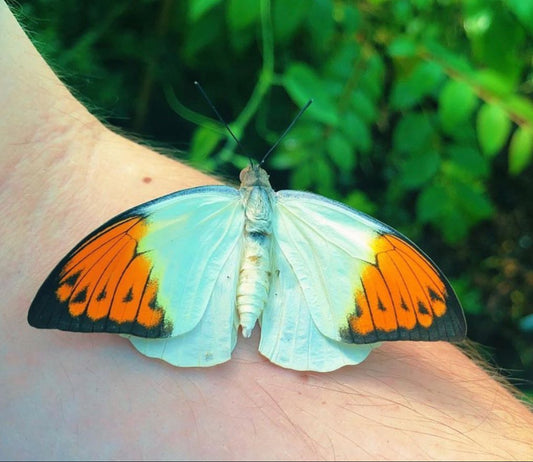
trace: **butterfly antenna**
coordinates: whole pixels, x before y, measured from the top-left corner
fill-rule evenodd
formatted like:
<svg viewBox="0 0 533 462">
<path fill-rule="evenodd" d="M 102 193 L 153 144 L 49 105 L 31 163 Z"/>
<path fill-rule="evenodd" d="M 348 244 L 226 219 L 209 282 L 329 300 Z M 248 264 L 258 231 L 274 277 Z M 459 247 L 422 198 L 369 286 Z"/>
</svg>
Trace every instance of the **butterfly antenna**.
<svg viewBox="0 0 533 462">
<path fill-rule="evenodd" d="M 296 122 L 303 114 L 312 103 L 313 101 L 311 98 L 306 104 L 299 112 L 292 121 L 281 136 L 280 136 L 276 142 L 268 151 L 263 157 L 259 164 L 260 167 L 265 161 L 270 154 L 275 149 L 290 130 L 292 127 Z"/>
<path fill-rule="evenodd" d="M 243 147 L 238 139 L 225 121 L 220 114 L 204 90 L 201 86 L 198 81 L 194 81 L 194 83 L 197 87 L 220 121 L 225 127 L 235 141 L 239 148 L 246 157 L 247 155 Z"/>
</svg>

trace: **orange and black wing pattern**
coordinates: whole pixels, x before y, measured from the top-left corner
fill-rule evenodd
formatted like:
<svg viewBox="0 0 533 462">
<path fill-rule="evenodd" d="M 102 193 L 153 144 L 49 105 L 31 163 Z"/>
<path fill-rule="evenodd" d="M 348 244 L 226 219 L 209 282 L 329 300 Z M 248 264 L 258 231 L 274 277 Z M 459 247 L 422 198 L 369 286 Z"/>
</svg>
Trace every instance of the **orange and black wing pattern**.
<svg viewBox="0 0 533 462">
<path fill-rule="evenodd" d="M 466 324 L 461 306 L 450 284 L 442 273 L 425 254 L 412 243 L 396 232 L 383 232 L 377 234 L 371 245 L 376 262 L 364 264 L 353 294 L 354 311 L 348 318 L 348 327 L 341 329 L 341 335 L 344 340 L 351 343 L 371 343 L 383 341 L 405 340 L 428 341 L 462 341 L 466 334 Z"/>
<path fill-rule="evenodd" d="M 131 211 L 118 216 L 95 231 L 74 248 L 54 269 L 39 290 L 29 310 L 28 319 L 29 324 L 38 328 L 51 328 L 69 331 L 86 332 L 106 332 L 130 334 L 142 337 L 154 338 L 167 337 L 172 333 L 172 323 L 165 318 L 165 308 L 158 303 L 158 291 L 159 283 L 153 272 L 153 262 L 149 251 L 139 251 L 139 244 L 149 229 L 147 217 Z"/>
</svg>

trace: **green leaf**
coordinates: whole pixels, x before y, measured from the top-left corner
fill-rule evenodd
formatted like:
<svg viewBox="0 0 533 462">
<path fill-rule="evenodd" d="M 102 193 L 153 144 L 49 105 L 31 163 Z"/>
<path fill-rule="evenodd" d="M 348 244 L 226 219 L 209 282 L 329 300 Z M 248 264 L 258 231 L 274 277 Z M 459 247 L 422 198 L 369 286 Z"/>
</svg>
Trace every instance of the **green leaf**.
<svg viewBox="0 0 533 462">
<path fill-rule="evenodd" d="M 516 175 L 520 173 L 531 163 L 533 156 L 533 131 L 525 126 L 520 126 L 512 136 L 509 151 L 509 171 L 512 175 Z"/>
<path fill-rule="evenodd" d="M 401 185 L 407 189 L 412 189 L 417 188 L 432 178 L 438 170 L 441 162 L 440 154 L 432 149 L 413 156 L 402 162 L 400 169 L 400 176 L 399 180 Z"/>
<path fill-rule="evenodd" d="M 426 115 L 421 113 L 409 113 L 402 118 L 394 129 L 393 138 L 393 144 L 396 151 L 402 153 L 411 154 L 415 152 L 420 152 L 427 149 L 431 146 L 431 142 L 435 133 L 434 129 Z"/>
<path fill-rule="evenodd" d="M 493 215 L 494 209 L 491 202 L 481 187 L 475 184 L 459 181 L 452 181 L 450 184 L 454 191 L 455 201 L 458 208 L 465 212 L 472 224 L 484 219 L 488 218 Z"/>
<path fill-rule="evenodd" d="M 215 6 L 221 2 L 221 0 L 192 0 L 189 4 L 189 18 L 194 22 L 201 18 L 201 17 Z"/>
<path fill-rule="evenodd" d="M 444 130 L 449 133 L 458 125 L 463 123 L 469 119 L 475 107 L 477 101 L 477 97 L 470 86 L 464 82 L 453 80 L 449 80 L 445 85 L 439 96 L 439 116 Z"/>
<path fill-rule="evenodd" d="M 260 14 L 260 2 L 251 0 L 229 0 L 227 6 L 226 15 L 230 28 L 237 30 L 243 29 L 258 21 Z"/>
<path fill-rule="evenodd" d="M 289 3 L 283 0 L 278 0 L 273 2 L 272 11 L 272 20 L 274 35 L 277 43 L 289 41 L 302 23 L 308 10 L 308 0 L 293 0 Z"/>
<path fill-rule="evenodd" d="M 327 138 L 326 148 L 330 158 L 336 166 L 342 170 L 350 171 L 355 167 L 356 159 L 355 152 L 350 143 L 340 132 L 334 132 Z"/>
<path fill-rule="evenodd" d="M 393 57 L 411 57 L 416 55 L 417 49 L 417 43 L 409 37 L 398 37 L 389 45 L 388 50 L 388 54 Z"/>
<path fill-rule="evenodd" d="M 323 123 L 335 126 L 338 122 L 338 116 L 336 108 L 331 96 L 327 89 L 328 87 L 308 65 L 301 63 L 294 63 L 286 70 L 282 81 L 285 88 L 295 103 L 301 107 L 305 105 L 309 99 L 313 99 L 313 103 L 306 112 L 305 115 Z"/>
<path fill-rule="evenodd" d="M 479 111 L 477 117 L 477 130 L 479 143 L 485 155 L 491 157 L 495 156 L 503 146 L 507 139 L 511 128 L 511 123 L 505 111 L 500 106 L 492 104 L 484 104 Z"/>
<path fill-rule="evenodd" d="M 200 163 L 211 155 L 218 143 L 222 138 L 221 134 L 208 127 L 199 127 L 195 132 L 192 138 L 190 153 L 190 161 L 195 164 Z"/>
<path fill-rule="evenodd" d="M 448 196 L 446 191 L 441 185 L 427 185 L 422 191 L 417 200 L 417 204 L 416 204 L 418 220 L 422 223 L 437 221 L 445 214 L 445 198 Z"/>
<path fill-rule="evenodd" d="M 460 145 L 455 144 L 447 146 L 446 150 L 453 164 L 457 166 L 457 170 L 462 173 L 467 175 L 471 178 L 475 179 L 482 178 L 486 178 L 489 172 L 489 166 L 486 157 L 482 156 L 478 149 L 468 145 Z"/>
<path fill-rule="evenodd" d="M 421 62 L 408 76 L 395 82 L 392 91 L 390 104 L 393 109 L 407 109 L 412 107 L 419 102 L 426 96 L 432 93 L 440 83 L 444 77 L 443 71 L 440 65 L 434 62 Z"/>
<path fill-rule="evenodd" d="M 325 75 L 336 78 L 339 80 L 346 81 L 353 72 L 353 69 L 360 54 L 360 48 L 356 42 L 348 42 L 337 48 L 326 64 L 325 69 Z"/>
</svg>

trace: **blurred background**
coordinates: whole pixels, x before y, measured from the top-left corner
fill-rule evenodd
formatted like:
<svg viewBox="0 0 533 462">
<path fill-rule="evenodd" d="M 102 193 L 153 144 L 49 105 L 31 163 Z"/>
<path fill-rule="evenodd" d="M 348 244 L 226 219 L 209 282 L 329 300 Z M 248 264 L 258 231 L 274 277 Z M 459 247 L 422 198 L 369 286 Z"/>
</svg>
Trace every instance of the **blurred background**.
<svg viewBox="0 0 533 462">
<path fill-rule="evenodd" d="M 252 157 L 259 159 L 277 139 L 309 98 L 315 101 L 266 162 L 274 189 L 306 189 L 346 203 L 395 227 L 421 246 L 451 279 L 466 312 L 470 339 L 478 343 L 484 358 L 533 400 L 533 25 L 533 0 L 226 0 L 145 0 L 83 1 L 19 0 L 7 2 L 41 53 L 76 96 L 103 121 L 205 171 L 236 180 L 239 170 L 249 161 L 215 119 L 209 106 L 192 82 L 198 80 Z"/>
</svg>

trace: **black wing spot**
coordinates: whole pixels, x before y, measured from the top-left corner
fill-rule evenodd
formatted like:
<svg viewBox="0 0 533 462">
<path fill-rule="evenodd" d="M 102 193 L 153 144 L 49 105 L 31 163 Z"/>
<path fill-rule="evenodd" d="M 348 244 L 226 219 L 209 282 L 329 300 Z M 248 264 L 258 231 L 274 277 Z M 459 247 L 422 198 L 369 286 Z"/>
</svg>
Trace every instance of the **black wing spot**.
<svg viewBox="0 0 533 462">
<path fill-rule="evenodd" d="M 158 304 L 157 297 L 158 296 L 154 295 L 148 304 L 149 307 L 154 310 L 161 310 L 161 306 Z"/>
<path fill-rule="evenodd" d="M 403 298 L 401 299 L 401 303 L 400 305 L 403 310 L 407 312 L 408 310 L 409 312 L 409 309 Z"/>
<path fill-rule="evenodd" d="M 429 315 L 430 313 L 426 307 L 423 303 L 419 301 L 418 306 L 418 311 L 422 314 L 426 315 L 427 314 Z"/>
<path fill-rule="evenodd" d="M 445 302 L 441 296 L 430 288 L 428 290 L 431 301 L 434 301 Z"/>
<path fill-rule="evenodd" d="M 380 298 L 378 298 L 378 309 L 383 312 L 387 311 L 387 309 L 383 304 Z"/>
<path fill-rule="evenodd" d="M 106 288 L 104 287 L 101 292 L 100 292 L 96 298 L 96 301 L 100 301 L 104 300 L 107 296 Z"/>
<path fill-rule="evenodd" d="M 70 287 L 74 287 L 81 273 L 81 271 L 78 271 L 78 272 L 70 276 L 62 283 Z"/>
<path fill-rule="evenodd" d="M 79 292 L 76 295 L 72 300 L 72 303 L 83 303 L 86 301 L 87 297 L 88 287 L 86 286 Z"/>
<path fill-rule="evenodd" d="M 130 287 L 127 293 L 123 298 L 122 300 L 124 303 L 131 302 L 133 299 L 133 291 L 132 287 Z"/>
</svg>

